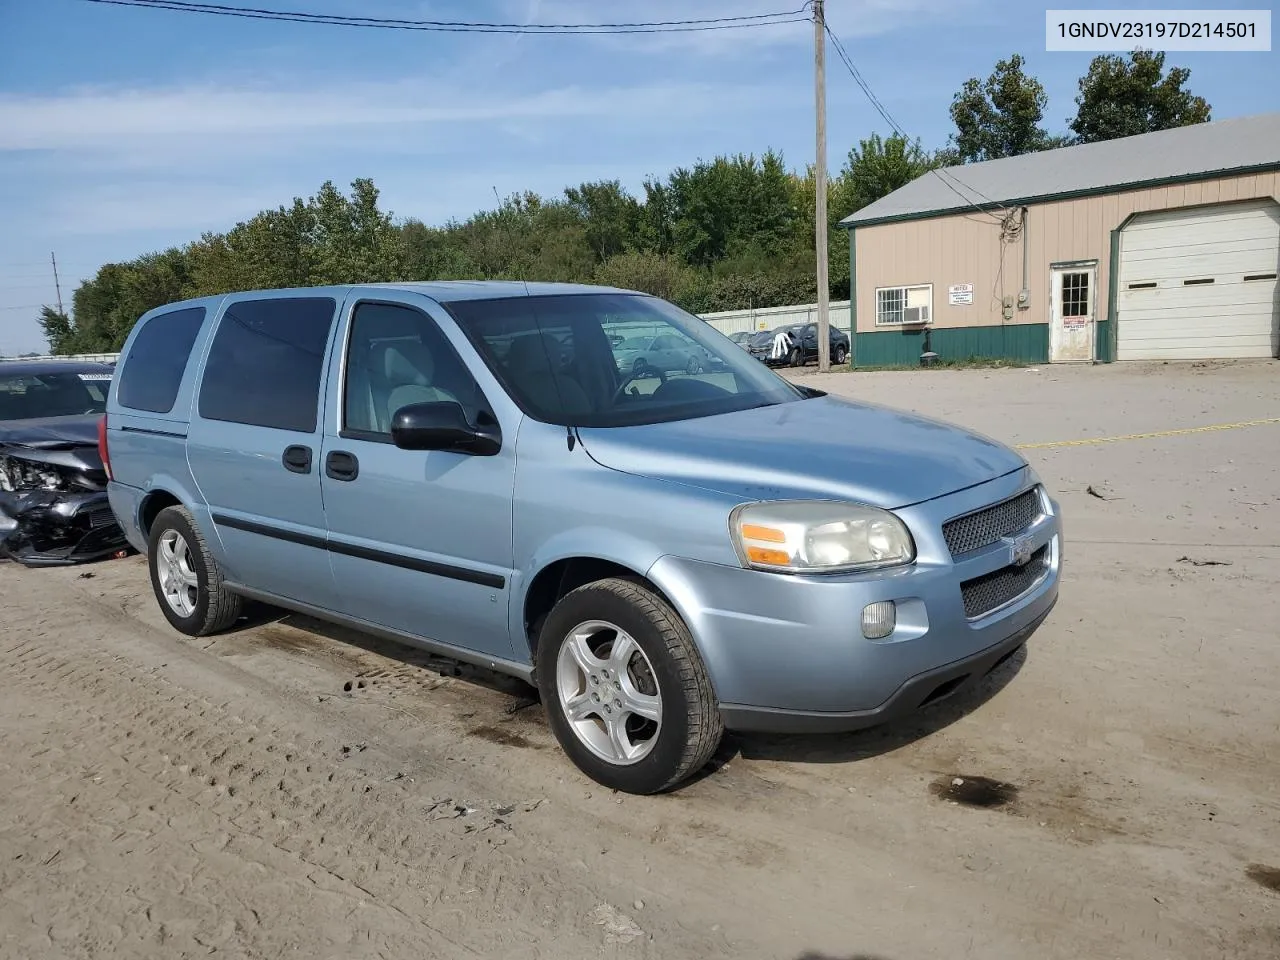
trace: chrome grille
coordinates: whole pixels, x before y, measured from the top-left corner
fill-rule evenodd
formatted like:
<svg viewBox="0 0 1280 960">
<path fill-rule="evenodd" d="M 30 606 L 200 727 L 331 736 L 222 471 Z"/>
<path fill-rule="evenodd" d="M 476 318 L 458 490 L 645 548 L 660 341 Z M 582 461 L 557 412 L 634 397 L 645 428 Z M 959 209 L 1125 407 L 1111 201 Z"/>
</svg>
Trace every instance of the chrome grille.
<svg viewBox="0 0 1280 960">
<path fill-rule="evenodd" d="M 946 522 L 943 526 L 944 539 L 953 557 L 965 554 L 997 542 L 1002 538 L 1027 528 L 1042 514 L 1039 488 L 1034 488 L 1011 499 L 964 516 Z"/>
<path fill-rule="evenodd" d="M 1033 554 L 1030 560 L 1021 567 L 1011 565 L 962 583 L 961 588 L 966 618 L 973 619 L 980 617 L 1014 600 L 1031 589 L 1044 576 L 1049 564 L 1049 545 L 1046 544 Z"/>
</svg>

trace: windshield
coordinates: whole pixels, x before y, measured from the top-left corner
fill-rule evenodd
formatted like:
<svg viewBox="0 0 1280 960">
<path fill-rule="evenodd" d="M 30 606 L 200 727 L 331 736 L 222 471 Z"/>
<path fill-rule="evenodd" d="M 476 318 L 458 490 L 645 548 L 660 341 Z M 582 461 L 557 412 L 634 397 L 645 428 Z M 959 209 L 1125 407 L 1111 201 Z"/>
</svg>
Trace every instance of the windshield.
<svg viewBox="0 0 1280 960">
<path fill-rule="evenodd" d="M 610 427 L 689 419 L 803 399 L 804 393 L 765 367 L 704 322 L 661 299 L 639 294 L 579 294 L 557 296 L 461 301 L 446 304 L 493 373 L 525 412 L 544 422 L 589 427 Z"/>
<path fill-rule="evenodd" d="M 97 414 L 104 413 L 110 381 L 110 374 L 92 372 L 80 373 L 67 372 L 49 373 L 34 373 L 0 374 L 0 421 L 19 420 Z"/>
</svg>

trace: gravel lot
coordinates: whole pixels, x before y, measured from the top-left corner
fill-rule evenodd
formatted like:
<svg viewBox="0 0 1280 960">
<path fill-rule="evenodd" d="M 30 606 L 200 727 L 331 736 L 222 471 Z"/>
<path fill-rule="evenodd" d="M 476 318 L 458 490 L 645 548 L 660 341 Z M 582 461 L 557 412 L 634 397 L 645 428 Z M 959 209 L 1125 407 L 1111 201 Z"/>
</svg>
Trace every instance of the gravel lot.
<svg viewBox="0 0 1280 960">
<path fill-rule="evenodd" d="M 904 960 L 931 958 L 1274 960 L 1280 951 L 1280 651 L 1275 625 L 1280 569 L 1280 423 L 1025 450 L 1063 504 L 1068 538 L 1062 602 L 1028 648 L 969 699 L 939 704 L 906 724 L 844 737 L 733 739 L 712 774 L 669 796 L 643 799 L 613 794 L 585 780 L 562 758 L 526 689 L 373 641 L 266 610 L 241 631 L 193 642 L 171 632 L 156 608 L 140 557 L 46 572 L 1 566 L 0 696 L 0 957 L 525 958 L 738 958 Z M 1017 445 L 1104 438 L 1280 417 L 1280 363 L 801 375 L 808 384 L 953 420 Z"/>
</svg>

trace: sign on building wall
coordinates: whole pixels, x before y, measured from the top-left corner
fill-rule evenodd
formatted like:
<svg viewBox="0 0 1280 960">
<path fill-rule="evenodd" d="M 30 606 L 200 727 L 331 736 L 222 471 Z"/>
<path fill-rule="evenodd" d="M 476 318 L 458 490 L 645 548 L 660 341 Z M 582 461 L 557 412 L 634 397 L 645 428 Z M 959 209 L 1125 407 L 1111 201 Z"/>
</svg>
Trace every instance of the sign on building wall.
<svg viewBox="0 0 1280 960">
<path fill-rule="evenodd" d="M 948 288 L 949 305 L 971 305 L 973 302 L 973 283 L 952 284 Z"/>
</svg>

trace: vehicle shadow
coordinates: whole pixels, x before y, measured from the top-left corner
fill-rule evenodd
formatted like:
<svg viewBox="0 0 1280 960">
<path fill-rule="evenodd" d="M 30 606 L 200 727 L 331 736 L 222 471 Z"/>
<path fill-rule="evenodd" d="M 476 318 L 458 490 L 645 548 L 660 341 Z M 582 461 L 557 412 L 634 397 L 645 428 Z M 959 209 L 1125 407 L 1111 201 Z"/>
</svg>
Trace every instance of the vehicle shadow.
<svg viewBox="0 0 1280 960">
<path fill-rule="evenodd" d="M 1027 661 L 1027 645 L 1022 646 L 1007 660 L 980 681 L 898 720 L 865 730 L 839 734 L 766 734 L 729 732 L 711 762 L 685 785 L 706 778 L 736 758 L 780 762 L 825 764 L 852 763 L 891 753 L 941 731 L 974 711 L 1001 692 L 1019 673 Z M 269 633 L 271 625 L 280 624 L 442 676 L 449 677 L 508 698 L 504 709 L 509 716 L 541 704 L 538 690 L 520 679 L 311 617 L 256 603 L 249 605 L 237 626 L 238 630 L 256 629 L 262 643 L 289 648 L 305 647 L 305 641 L 292 634 L 288 639 Z M 536 723 L 545 722 L 540 708 L 522 716 L 536 715 Z"/>
<path fill-rule="evenodd" d="M 261 603 L 246 604 L 245 613 L 235 626 L 237 631 L 257 630 L 259 638 L 265 645 L 296 649 L 307 645 L 305 640 L 294 637 L 286 638 L 270 632 L 271 625 L 281 625 L 323 638 L 442 676 L 449 677 L 511 698 L 513 702 L 506 708 L 510 713 L 538 703 L 537 689 L 517 678 L 455 660 L 409 645 L 383 639 L 377 636 Z"/>
<path fill-rule="evenodd" d="M 713 761 L 713 767 L 722 765 L 738 755 L 744 759 L 803 763 L 849 763 L 868 759 L 895 751 L 938 732 L 973 712 L 999 693 L 1022 669 L 1027 659 L 1027 648 L 1024 644 L 1006 661 L 976 684 L 925 707 L 910 716 L 869 729 L 844 734 L 779 734 L 731 733 Z"/>
<path fill-rule="evenodd" d="M 859 953 L 839 957 L 832 955 L 813 952 L 807 952 L 797 957 L 796 960 L 890 960 L 882 955 Z"/>
</svg>

